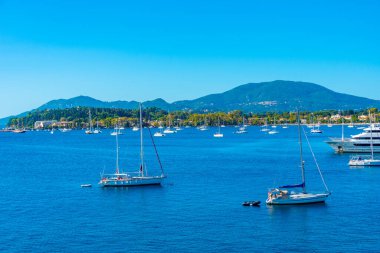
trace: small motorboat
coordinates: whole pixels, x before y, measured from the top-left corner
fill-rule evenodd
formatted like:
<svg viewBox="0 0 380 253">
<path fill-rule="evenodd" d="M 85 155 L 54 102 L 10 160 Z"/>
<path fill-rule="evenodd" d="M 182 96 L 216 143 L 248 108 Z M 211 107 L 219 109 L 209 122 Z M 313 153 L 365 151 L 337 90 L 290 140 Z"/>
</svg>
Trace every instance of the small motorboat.
<svg viewBox="0 0 380 253">
<path fill-rule="evenodd" d="M 258 201 L 246 201 L 241 205 L 246 206 L 260 206 L 260 203 L 262 202 Z"/>
<path fill-rule="evenodd" d="M 92 187 L 92 185 L 90 184 L 83 184 L 79 187 L 84 188 Z"/>
</svg>

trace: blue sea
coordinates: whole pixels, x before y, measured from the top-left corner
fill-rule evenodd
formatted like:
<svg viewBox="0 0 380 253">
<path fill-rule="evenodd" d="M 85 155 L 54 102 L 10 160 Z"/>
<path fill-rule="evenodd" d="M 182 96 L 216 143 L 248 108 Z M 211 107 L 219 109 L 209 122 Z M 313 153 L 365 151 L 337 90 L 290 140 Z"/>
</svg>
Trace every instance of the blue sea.
<svg viewBox="0 0 380 253">
<path fill-rule="evenodd" d="M 347 166 L 349 154 L 337 155 L 324 141 L 330 136 L 340 137 L 341 130 L 338 125 L 332 128 L 322 127 L 324 133 L 320 135 L 308 135 L 313 150 L 332 194 L 325 204 L 294 206 L 266 206 L 265 201 L 268 189 L 283 184 L 300 183 L 299 150 L 296 127 L 292 126 L 287 129 L 278 128 L 279 135 L 269 135 L 259 131 L 259 127 L 248 127 L 248 134 L 232 134 L 236 129 L 231 127 L 221 128 L 225 138 L 219 139 L 211 137 L 216 129 L 202 132 L 192 128 L 155 140 L 167 178 L 162 186 L 126 188 L 102 188 L 97 185 L 102 172 L 115 172 L 115 139 L 107 129 L 98 135 L 85 135 L 84 131 L 58 132 L 28 132 L 24 134 L 0 133 L 0 252 L 334 252 L 380 252 L 380 200 L 378 192 L 380 183 L 380 168 L 351 168 Z M 120 136 L 120 165 L 124 171 L 134 171 L 139 169 L 139 133 L 126 129 L 124 135 Z M 309 191 L 324 191 L 323 185 L 306 143 L 304 147 L 307 187 Z M 146 161 L 149 174 L 159 174 L 159 167 L 147 129 L 144 129 Z M 261 207 L 243 207 L 241 203 L 247 200 L 261 200 Z M 346 128 L 346 135 L 359 133 L 360 130 Z M 93 188 L 81 188 L 80 184 L 92 184 Z"/>
</svg>

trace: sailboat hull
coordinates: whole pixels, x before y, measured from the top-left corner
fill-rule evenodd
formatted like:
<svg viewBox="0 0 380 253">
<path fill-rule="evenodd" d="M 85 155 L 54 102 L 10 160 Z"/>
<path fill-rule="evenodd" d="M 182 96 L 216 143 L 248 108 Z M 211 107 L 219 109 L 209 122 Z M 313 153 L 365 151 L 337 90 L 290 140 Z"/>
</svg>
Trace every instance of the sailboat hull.
<svg viewBox="0 0 380 253">
<path fill-rule="evenodd" d="M 301 193 L 297 193 L 299 194 L 291 194 L 286 196 L 282 196 L 275 198 L 268 198 L 265 202 L 269 205 L 291 205 L 308 204 L 321 203 L 325 202 L 327 198 L 330 195 L 327 193 L 315 194 L 305 193 L 307 194 Z"/>
<path fill-rule="evenodd" d="M 155 185 L 159 185 L 162 183 L 163 177 L 133 177 L 131 178 L 124 179 L 110 178 L 106 179 L 102 179 L 99 183 L 102 187 L 127 187 L 140 186 Z"/>
<path fill-rule="evenodd" d="M 351 159 L 348 165 L 351 166 L 380 166 L 380 160 L 374 159 Z"/>
</svg>

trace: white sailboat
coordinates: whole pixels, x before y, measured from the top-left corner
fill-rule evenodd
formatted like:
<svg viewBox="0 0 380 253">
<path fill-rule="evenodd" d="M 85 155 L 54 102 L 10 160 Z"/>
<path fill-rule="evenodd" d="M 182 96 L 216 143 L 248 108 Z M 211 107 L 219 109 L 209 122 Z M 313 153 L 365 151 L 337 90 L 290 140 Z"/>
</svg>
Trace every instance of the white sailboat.
<svg viewBox="0 0 380 253">
<path fill-rule="evenodd" d="M 112 131 L 110 135 L 114 136 L 118 135 L 122 135 L 124 133 L 120 130 L 124 129 L 124 127 L 120 127 L 119 125 L 119 121 L 118 119 L 117 123 L 114 128 L 114 129 L 113 133 Z"/>
<path fill-rule="evenodd" d="M 351 158 L 349 162 L 349 166 L 380 166 L 380 160 L 374 158 L 373 140 L 373 136 L 372 132 L 375 127 L 375 125 L 372 125 L 371 116 L 370 114 L 370 116 L 370 140 L 371 155 L 370 157 L 360 156 L 355 156 Z"/>
<path fill-rule="evenodd" d="M 168 127 L 162 132 L 165 134 L 173 134 L 177 132 L 169 127 Z"/>
<path fill-rule="evenodd" d="M 181 127 L 180 120 L 179 118 L 177 121 L 177 125 L 174 129 L 176 130 L 174 131 L 181 131 L 184 129 Z"/>
<path fill-rule="evenodd" d="M 154 133 L 154 137 L 164 137 L 165 135 L 162 130 L 161 124 L 159 128 L 158 127 L 159 131 Z"/>
<path fill-rule="evenodd" d="M 351 117 L 351 121 L 349 125 L 348 124 L 348 128 L 353 128 L 354 126 L 352 116 Z"/>
<path fill-rule="evenodd" d="M 118 134 L 116 134 L 116 169 L 115 173 L 111 174 L 105 174 L 101 175 L 101 179 L 99 184 L 104 187 L 125 187 L 136 186 L 157 185 L 161 184 L 165 177 L 163 169 L 154 143 L 153 138 L 151 138 L 157 157 L 160 167 L 161 171 L 161 175 L 157 176 L 151 176 L 147 174 L 146 165 L 144 159 L 143 134 L 142 114 L 141 103 L 140 106 L 140 167 L 138 171 L 132 172 L 122 172 L 119 167 L 119 153 L 118 138 Z"/>
<path fill-rule="evenodd" d="M 274 117 L 273 121 L 273 125 L 271 126 L 273 129 L 269 131 L 268 130 L 268 134 L 272 135 L 277 134 L 280 132 L 276 130 L 277 126 L 276 124 L 275 117 Z"/>
<path fill-rule="evenodd" d="M 320 124 L 318 123 L 319 124 L 314 124 L 314 116 L 313 119 L 313 124 L 312 128 L 311 133 L 316 133 L 320 134 L 324 132 L 321 130 L 320 129 Z"/>
<path fill-rule="evenodd" d="M 359 167 L 366 166 L 380 166 L 380 160 L 378 159 L 374 159 L 374 157 L 372 156 L 367 157 L 365 156 L 352 156 L 348 164 L 350 166 L 361 166 Z"/>
<path fill-rule="evenodd" d="M 213 135 L 215 138 L 223 138 L 224 137 L 223 133 L 221 133 L 220 119 L 218 117 L 218 132 Z"/>
<path fill-rule="evenodd" d="M 89 110 L 89 130 L 88 128 L 85 132 L 85 134 L 91 134 L 95 133 L 93 131 L 93 127 L 91 115 L 91 110 Z"/>
<path fill-rule="evenodd" d="M 171 128 L 171 116 L 170 114 L 168 115 L 169 119 L 169 124 L 163 132 L 165 134 L 173 134 L 177 132 Z"/>
<path fill-rule="evenodd" d="M 319 127 L 320 126 L 316 127 L 313 125 L 313 127 L 311 131 L 311 133 L 319 133 L 319 134 L 323 133 L 322 129 L 321 131 Z"/>
<path fill-rule="evenodd" d="M 93 132 L 94 134 L 98 134 L 102 132 L 101 131 L 99 128 L 99 125 L 97 120 L 96 124 L 97 122 L 97 127 L 96 128 Z"/>
<path fill-rule="evenodd" d="M 267 205 L 287 205 L 306 204 L 319 203 L 324 202 L 331 193 L 330 193 L 324 180 L 312 150 L 309 141 L 308 143 L 310 150 L 312 153 L 323 183 L 325 187 L 326 191 L 319 193 L 311 193 L 307 192 L 306 188 L 305 171 L 303 157 L 302 143 L 301 130 L 300 120 L 298 115 L 298 129 L 299 133 L 300 155 L 302 180 L 302 184 L 292 185 L 287 185 L 279 187 L 272 189 L 268 192 L 268 197 L 266 201 Z M 294 190 L 298 188 L 302 188 L 302 192 L 297 192 Z M 307 136 L 304 131 L 303 132 L 308 142 Z"/>
<path fill-rule="evenodd" d="M 330 118 L 328 123 L 327 126 L 327 127 L 331 128 L 333 126 L 331 122 L 331 118 Z"/>
<path fill-rule="evenodd" d="M 311 129 L 315 127 L 314 122 L 314 118 L 313 114 L 309 117 L 311 117 L 309 123 L 308 125 L 307 123 L 307 128 L 310 128 Z"/>
<path fill-rule="evenodd" d="M 243 134 L 248 133 L 247 129 L 247 125 L 245 123 L 245 119 L 243 115 L 243 119 L 241 127 L 239 127 L 237 131 L 234 133 L 239 134 Z"/>
<path fill-rule="evenodd" d="M 260 131 L 263 132 L 269 132 L 270 131 L 268 127 L 267 120 L 265 120 L 265 123 L 262 127 Z"/>
<path fill-rule="evenodd" d="M 155 134 L 154 132 L 154 137 L 163 137 L 166 135 L 161 132 L 156 132 Z"/>
<path fill-rule="evenodd" d="M 277 128 L 275 117 L 273 119 L 273 125 L 270 127 L 274 128 Z"/>
<path fill-rule="evenodd" d="M 201 126 L 197 128 L 197 129 L 201 131 L 205 131 L 209 130 L 207 123 L 207 119 L 205 116 L 204 125 Z"/>
<path fill-rule="evenodd" d="M 318 128 L 313 128 L 311 131 L 311 133 L 319 133 L 320 134 L 324 132 Z"/>
<path fill-rule="evenodd" d="M 118 133 L 119 130 L 115 127 L 113 132 L 110 133 L 111 136 L 114 136 L 119 135 L 119 131 Z"/>
<path fill-rule="evenodd" d="M 207 126 L 205 125 L 203 125 L 199 127 L 198 130 L 202 131 L 206 131 L 209 130 Z"/>
</svg>

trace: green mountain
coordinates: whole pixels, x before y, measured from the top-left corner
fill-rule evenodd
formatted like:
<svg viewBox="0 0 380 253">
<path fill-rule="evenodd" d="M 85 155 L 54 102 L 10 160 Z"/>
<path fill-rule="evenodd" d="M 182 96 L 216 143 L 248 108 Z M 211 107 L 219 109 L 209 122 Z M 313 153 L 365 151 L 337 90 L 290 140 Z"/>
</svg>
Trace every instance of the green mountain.
<svg viewBox="0 0 380 253">
<path fill-rule="evenodd" d="M 162 99 L 158 99 L 144 102 L 144 107 L 155 107 L 170 111 L 181 110 L 204 112 L 241 110 L 245 112 L 284 111 L 292 111 L 298 108 L 304 111 L 310 111 L 331 110 L 365 109 L 371 107 L 380 107 L 380 101 L 335 92 L 320 85 L 305 82 L 283 81 L 277 81 L 257 83 L 250 83 L 239 86 L 223 93 L 209 95 L 192 100 L 186 100 L 169 103 Z M 138 108 L 138 102 L 134 101 L 123 101 L 105 102 L 86 96 L 80 96 L 69 99 L 63 99 L 53 100 L 33 110 L 58 109 L 77 107 L 111 108 L 134 109 Z M 0 124 L 3 125 L 7 123 L 10 117 L 0 119 Z M 24 115 L 28 112 L 18 115 Z"/>
<path fill-rule="evenodd" d="M 66 99 L 59 99 L 50 101 L 47 103 L 37 108 L 36 110 L 55 109 L 61 109 L 77 107 L 94 107 L 98 108 L 105 107 L 110 107 L 109 103 L 98 100 L 95 99 L 87 96 L 79 96 L 74 98 Z M 114 102 L 112 103 L 116 103 L 118 102 Z"/>
<path fill-rule="evenodd" d="M 179 101 L 172 104 L 179 109 L 188 109 L 198 111 L 229 111 L 239 109 L 248 112 L 279 111 L 291 111 L 297 109 L 308 111 L 316 111 L 332 109 L 340 109 L 344 110 L 351 109 L 364 109 L 370 107 L 380 107 L 380 101 L 344 94 L 338 93 L 316 84 L 304 82 L 282 81 L 271 81 L 273 82 L 251 83 L 245 84 L 223 93 L 210 95 L 193 100 Z"/>
<path fill-rule="evenodd" d="M 109 108 L 130 109 L 134 109 L 138 108 L 138 102 L 134 101 L 120 101 L 106 102 L 102 101 L 86 96 L 80 96 L 69 99 L 63 99 L 53 100 L 37 108 L 36 110 L 55 109 L 63 109 L 77 107 L 83 107 L 104 108 Z M 170 104 L 162 99 L 156 99 L 151 101 L 145 101 L 144 104 L 145 107 L 155 107 L 163 109 L 170 109 Z"/>
</svg>

